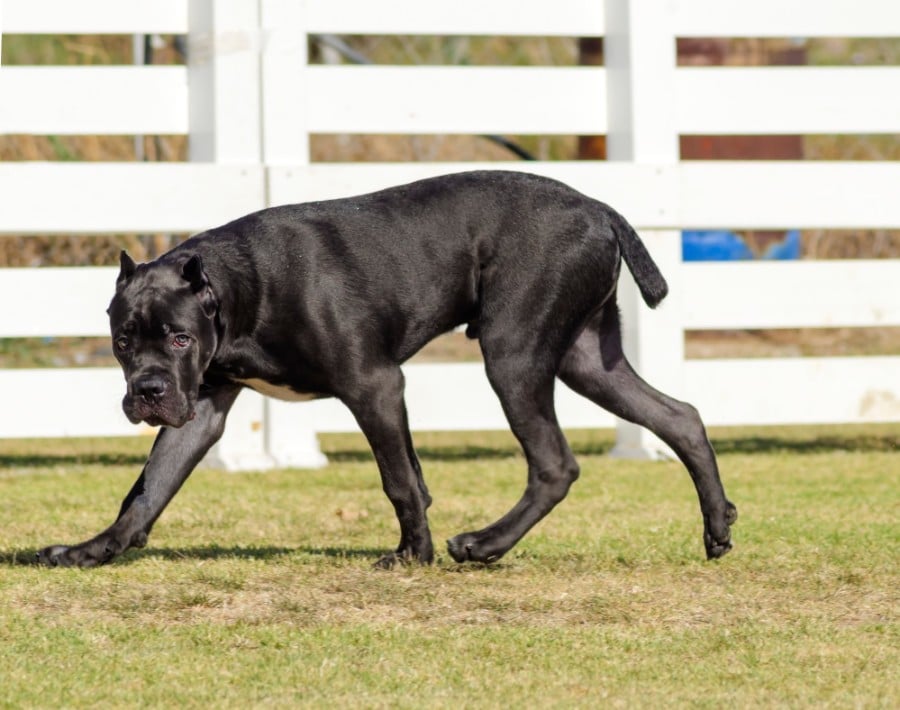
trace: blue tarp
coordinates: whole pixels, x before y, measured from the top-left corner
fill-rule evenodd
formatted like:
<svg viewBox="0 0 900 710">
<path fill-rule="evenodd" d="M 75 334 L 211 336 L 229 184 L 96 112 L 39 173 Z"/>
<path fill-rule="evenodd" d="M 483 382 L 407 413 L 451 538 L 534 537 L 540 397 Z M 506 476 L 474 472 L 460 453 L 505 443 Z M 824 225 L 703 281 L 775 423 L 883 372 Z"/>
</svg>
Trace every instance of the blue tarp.
<svg viewBox="0 0 900 710">
<path fill-rule="evenodd" d="M 770 245 L 762 256 L 756 257 L 740 236 L 730 231 L 683 231 L 682 236 L 682 252 L 684 261 L 720 261 L 761 259 L 782 260 L 800 259 L 800 234 L 797 229 L 786 232 L 782 241 Z"/>
</svg>

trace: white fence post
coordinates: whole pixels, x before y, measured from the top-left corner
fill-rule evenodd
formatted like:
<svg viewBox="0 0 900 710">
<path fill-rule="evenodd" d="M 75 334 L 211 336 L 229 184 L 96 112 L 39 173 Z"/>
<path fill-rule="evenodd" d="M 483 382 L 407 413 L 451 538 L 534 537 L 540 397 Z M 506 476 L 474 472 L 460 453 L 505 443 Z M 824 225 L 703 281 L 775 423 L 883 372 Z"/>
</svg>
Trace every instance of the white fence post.
<svg viewBox="0 0 900 710">
<path fill-rule="evenodd" d="M 261 162 L 260 71 L 259 0 L 192 0 L 189 4 L 188 78 L 189 84 L 189 155 L 191 161 L 216 163 L 257 165 Z M 273 462 L 267 451 L 265 430 L 266 408 L 264 398 L 254 393 L 246 392 L 241 394 L 230 413 L 224 436 L 207 455 L 204 465 L 231 470 L 264 469 L 273 467 Z"/>
<path fill-rule="evenodd" d="M 670 164 L 679 159 L 678 134 L 673 111 L 676 58 L 672 3 L 665 0 L 606 0 L 606 26 L 605 49 L 608 84 L 608 156 L 610 160 L 649 164 Z M 670 284 L 670 295 L 655 312 L 647 308 L 625 268 L 617 296 L 623 313 L 623 339 L 627 357 L 641 376 L 658 389 L 677 397 L 682 394 L 684 350 L 678 280 L 681 264 L 679 232 L 667 230 L 645 230 L 640 234 Z M 652 433 L 634 424 L 621 421 L 617 425 L 617 440 L 612 455 L 631 457 L 654 458 L 673 456 L 671 450 Z"/>
<path fill-rule="evenodd" d="M 306 21 L 306 4 L 295 0 L 261 0 L 262 49 L 261 58 L 262 65 L 261 103 L 263 110 L 263 160 L 267 169 L 272 166 L 289 166 L 303 171 L 309 164 L 310 160 L 306 110 L 307 95 L 305 82 L 308 59 Z M 328 461 L 321 451 L 311 417 L 313 410 L 305 404 L 294 404 L 291 409 L 298 409 L 292 415 L 280 414 L 284 410 L 265 400 L 265 435 L 267 452 L 278 466 L 313 468 L 324 466 Z M 274 204 L 271 189 L 267 195 L 267 204 Z"/>
<path fill-rule="evenodd" d="M 306 111 L 307 97 L 305 83 L 308 60 L 306 21 L 306 3 L 289 0 L 261 0 L 261 20 L 263 41 L 261 58 L 262 66 L 261 101 L 263 120 L 263 160 L 266 166 L 291 166 L 303 168 L 309 165 L 310 159 Z"/>
<path fill-rule="evenodd" d="M 261 158 L 259 30 L 258 0 L 192 0 L 189 4 L 188 78 L 189 86 L 189 155 L 191 161 L 258 165 Z"/>
</svg>

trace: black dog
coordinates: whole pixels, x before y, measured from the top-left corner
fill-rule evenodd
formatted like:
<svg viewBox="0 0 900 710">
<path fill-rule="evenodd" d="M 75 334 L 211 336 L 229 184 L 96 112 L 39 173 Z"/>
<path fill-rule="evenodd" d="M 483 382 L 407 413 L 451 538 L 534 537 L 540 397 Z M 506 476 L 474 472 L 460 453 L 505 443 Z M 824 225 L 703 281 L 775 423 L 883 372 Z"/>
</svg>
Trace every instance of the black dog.
<svg viewBox="0 0 900 710">
<path fill-rule="evenodd" d="M 555 378 L 618 416 L 648 427 L 670 445 L 688 468 L 699 496 L 707 557 L 716 558 L 730 550 L 730 528 L 737 510 L 725 497 L 713 451 L 695 408 L 659 393 L 637 376 L 623 356 L 615 288 L 623 257 L 649 306 L 657 306 L 668 287 L 634 230 L 611 208 L 550 179 L 512 172 L 473 172 L 439 177 L 354 198 L 265 209 L 194 237 L 155 261 L 137 266 L 123 251 L 116 292 L 109 309 L 114 350 L 128 382 L 123 408 L 130 420 L 162 426 L 143 470 L 110 528 L 80 545 L 47 547 L 37 555 L 45 564 L 90 566 L 105 563 L 130 547 L 144 546 L 154 522 L 225 427 L 226 415 L 243 387 L 290 399 L 336 396 L 350 408 L 373 449 L 386 494 L 396 509 L 401 534 L 397 550 L 378 561 L 381 567 L 408 560 L 431 563 L 434 553 L 425 511 L 431 502 L 408 429 L 401 364 L 437 335 L 466 323 L 468 336 L 479 340 L 488 377 L 528 461 L 528 481 L 523 497 L 504 517 L 482 530 L 458 535 L 447 543 L 455 561 L 497 561 L 563 498 L 580 472 L 556 419 L 553 397 Z"/>
</svg>

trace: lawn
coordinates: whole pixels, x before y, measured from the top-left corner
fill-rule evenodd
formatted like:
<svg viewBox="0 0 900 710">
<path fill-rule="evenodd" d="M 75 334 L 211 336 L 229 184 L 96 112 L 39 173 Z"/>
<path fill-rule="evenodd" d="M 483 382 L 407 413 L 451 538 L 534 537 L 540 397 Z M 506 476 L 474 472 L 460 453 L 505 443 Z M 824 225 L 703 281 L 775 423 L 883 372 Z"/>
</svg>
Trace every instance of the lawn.
<svg viewBox="0 0 900 710">
<path fill-rule="evenodd" d="M 323 442 L 332 462 L 325 470 L 239 474 L 198 470 L 162 517 L 147 546 L 100 570 L 42 569 L 29 564 L 37 547 L 56 542 L 74 542 L 108 524 L 141 465 L 148 440 L 0 441 L 0 706 L 5 707 L 514 707 L 900 707 L 898 600 L 900 585 L 900 428 L 714 431 L 727 492 L 740 509 L 733 553 L 714 563 L 703 560 L 700 516 L 689 478 L 679 464 L 610 460 L 608 435 L 574 431 L 572 439 L 583 470 L 568 499 L 500 562 L 489 566 L 458 566 L 445 554 L 441 540 L 492 521 L 511 506 L 524 485 L 524 463 L 507 435 L 433 435 L 416 437 L 434 502 L 429 515 L 440 553 L 436 565 L 376 572 L 371 563 L 397 540 L 397 527 L 370 457 L 358 437 L 329 437 Z"/>
</svg>

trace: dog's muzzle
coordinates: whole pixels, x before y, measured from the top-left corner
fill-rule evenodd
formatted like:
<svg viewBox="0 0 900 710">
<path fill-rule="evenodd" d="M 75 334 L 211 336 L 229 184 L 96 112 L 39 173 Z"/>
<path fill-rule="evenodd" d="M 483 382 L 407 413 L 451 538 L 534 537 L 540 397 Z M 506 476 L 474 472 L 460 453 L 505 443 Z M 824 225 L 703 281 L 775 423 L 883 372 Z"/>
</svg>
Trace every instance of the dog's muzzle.
<svg viewBox="0 0 900 710">
<path fill-rule="evenodd" d="M 136 424 L 143 421 L 152 426 L 164 425 L 177 428 L 194 418 L 194 411 L 187 397 L 176 388 L 171 380 L 161 373 L 145 373 L 134 377 L 122 404 L 124 413 L 132 423 Z"/>
</svg>

